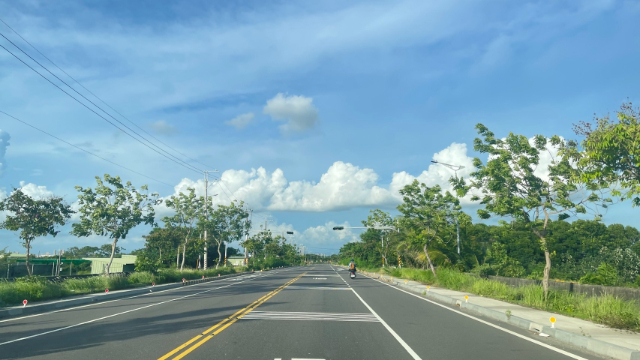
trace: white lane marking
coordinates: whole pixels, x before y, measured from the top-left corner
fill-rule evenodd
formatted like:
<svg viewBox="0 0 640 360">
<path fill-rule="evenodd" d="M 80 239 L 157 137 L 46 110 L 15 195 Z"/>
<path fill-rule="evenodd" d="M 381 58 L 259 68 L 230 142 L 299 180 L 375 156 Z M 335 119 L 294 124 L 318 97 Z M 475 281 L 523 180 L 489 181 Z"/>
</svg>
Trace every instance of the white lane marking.
<svg viewBox="0 0 640 360">
<path fill-rule="evenodd" d="M 287 290 L 334 290 L 351 291 L 351 289 L 346 287 L 335 287 L 315 286 L 297 286 L 291 285 L 284 289 Z"/>
<path fill-rule="evenodd" d="M 588 359 L 544 343 L 527 337 L 525 336 L 476 317 L 456 310 L 448 307 L 444 305 L 422 297 L 402 289 L 398 288 L 374 278 L 369 277 L 365 275 L 365 277 L 378 282 L 382 284 L 403 292 L 453 312 L 458 314 L 472 319 L 499 330 L 510 334 L 525 340 L 549 349 L 574 359 L 581 360 L 588 360 Z"/>
<path fill-rule="evenodd" d="M 79 309 L 87 307 L 111 303 L 135 298 L 139 297 L 152 295 L 175 290 L 186 289 L 182 286 L 178 287 L 169 289 L 155 291 L 150 293 L 146 293 L 118 299 L 104 301 L 98 302 L 94 302 L 90 304 L 77 306 L 68 308 L 50 311 L 38 314 L 34 314 L 2 320 L 0 322 L 1 323 L 19 320 L 29 318 L 42 316 L 51 314 Z M 213 282 L 206 282 L 190 285 L 191 286 L 211 285 Z M 219 282 L 230 281 L 232 278 L 231 278 L 214 281 Z M 266 275 L 262 275 L 261 277 L 268 276 Z M 69 299 L 64 301 L 70 301 Z"/>
<path fill-rule="evenodd" d="M 326 274 L 308 274 L 306 275 L 302 275 L 305 277 L 317 277 L 321 276 L 325 277 L 329 276 L 330 277 L 336 277 L 340 275 Z"/>
<path fill-rule="evenodd" d="M 215 290 L 224 288 L 243 283 L 251 280 L 242 280 L 244 281 L 237 282 L 222 286 L 199 292 L 176 298 L 148 305 L 141 307 L 102 317 L 90 320 L 76 324 L 60 328 L 29 336 L 0 343 L 0 346 L 37 337 L 44 335 L 61 331 L 102 320 L 128 313 L 163 304 L 186 298 L 205 293 Z"/>
<path fill-rule="evenodd" d="M 181 289 L 185 289 L 185 287 L 177 287 L 169 289 L 162 290 L 158 290 L 151 293 L 146 293 L 129 297 L 98 302 L 94 302 L 90 304 L 77 306 L 63 309 L 57 310 L 36 314 L 29 315 L 2 320 L 0 322 L 1 323 L 19 320 L 29 318 L 42 316 L 56 313 L 61 312 L 74 310 L 82 308 L 104 304 L 146 296 L 157 294 L 165 292 L 178 290 Z M 260 277 L 264 277 L 278 273 L 276 272 L 268 272 L 261 275 L 249 275 L 246 279 L 251 279 Z M 213 282 L 206 282 L 202 283 L 194 284 L 187 286 L 192 286 L 211 285 Z M 227 278 L 213 281 L 216 282 L 232 281 L 235 277 L 231 278 Z M 289 271 L 294 269 L 287 269 L 281 271 Z M 60 301 L 71 301 L 72 299 L 62 300 Z"/>
<path fill-rule="evenodd" d="M 327 280 L 327 278 L 325 277 L 314 277 L 313 280 Z"/>
<path fill-rule="evenodd" d="M 368 309 L 379 321 L 392 335 L 410 355 L 413 359 L 422 360 L 418 355 L 384 320 L 369 306 L 355 290 L 355 289 L 351 288 L 353 292 L 358 298 Z M 338 274 L 342 279 L 346 284 L 346 282 L 342 276 Z"/>
<path fill-rule="evenodd" d="M 242 320 L 283 320 L 306 321 L 326 321 L 359 322 L 379 322 L 377 318 L 370 313 L 333 313 L 311 312 L 283 312 L 261 311 L 253 311 L 242 317 Z"/>
</svg>

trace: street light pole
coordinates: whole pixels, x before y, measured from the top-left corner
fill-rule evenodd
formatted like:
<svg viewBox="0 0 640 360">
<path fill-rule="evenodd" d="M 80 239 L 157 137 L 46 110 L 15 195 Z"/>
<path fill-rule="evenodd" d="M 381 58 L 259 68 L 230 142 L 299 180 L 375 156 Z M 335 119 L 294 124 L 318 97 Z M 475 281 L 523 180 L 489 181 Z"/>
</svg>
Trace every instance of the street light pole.
<svg viewBox="0 0 640 360">
<path fill-rule="evenodd" d="M 435 164 L 439 164 L 444 166 L 454 171 L 456 181 L 458 180 L 457 175 L 457 171 L 462 169 L 466 167 L 459 165 L 454 165 L 442 163 L 435 160 L 430 161 Z M 457 215 L 456 217 L 457 239 L 457 252 L 459 256 L 461 254 L 460 245 L 460 234 L 459 219 Z M 458 197 L 457 194 L 456 192 L 456 197 Z"/>
</svg>

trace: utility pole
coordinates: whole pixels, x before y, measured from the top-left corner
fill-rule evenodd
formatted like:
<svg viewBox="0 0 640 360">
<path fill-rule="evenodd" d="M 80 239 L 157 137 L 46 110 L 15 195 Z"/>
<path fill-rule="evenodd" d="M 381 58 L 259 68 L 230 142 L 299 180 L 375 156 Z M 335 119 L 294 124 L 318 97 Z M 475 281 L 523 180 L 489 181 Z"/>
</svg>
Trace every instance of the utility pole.
<svg viewBox="0 0 640 360">
<path fill-rule="evenodd" d="M 209 220 L 208 219 L 208 200 L 209 202 L 208 195 L 208 176 L 210 171 L 204 171 L 205 191 L 205 199 L 204 203 L 205 211 L 205 219 Z M 208 255 L 207 230 L 205 225 L 204 234 L 204 244 L 203 269 L 207 271 L 208 259 Z M 218 170 L 214 170 L 210 172 L 218 173 Z"/>
</svg>

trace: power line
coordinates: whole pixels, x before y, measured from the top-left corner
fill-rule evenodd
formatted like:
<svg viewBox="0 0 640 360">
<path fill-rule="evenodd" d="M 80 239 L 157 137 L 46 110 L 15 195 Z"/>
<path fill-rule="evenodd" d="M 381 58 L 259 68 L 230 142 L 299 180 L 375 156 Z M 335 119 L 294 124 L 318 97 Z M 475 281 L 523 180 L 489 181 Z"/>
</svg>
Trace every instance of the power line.
<svg viewBox="0 0 640 360">
<path fill-rule="evenodd" d="M 108 119 L 103 116 L 69 93 L 53 82 L 48 78 L 28 64 L 0 43 L 2 48 L 39 75 L 60 90 L 80 104 L 110 124 L 126 134 L 143 145 L 175 163 L 195 172 L 201 173 L 201 171 L 185 162 L 179 159 L 177 161 L 163 154 L 121 128 Z M 12 44 L 27 56 L 75 92 L 106 114 L 138 136 L 157 148 L 157 146 L 149 141 L 102 109 L 94 103 L 58 77 L 12 42 L 4 34 L 0 33 L 0 35 Z M 170 157 L 176 157 L 167 153 Z M 159 148 L 162 151 L 167 152 L 160 148 Z"/>
<path fill-rule="evenodd" d="M 30 124 L 7 113 L 1 110 L 0 109 L 0 113 L 1 113 L 36 130 L 41 132 L 57 140 L 91 155 L 119 167 L 136 174 L 157 182 L 168 186 L 173 187 L 173 185 L 167 183 L 153 178 L 131 169 L 107 159 L 71 143 L 47 132 L 35 126 Z"/>
<path fill-rule="evenodd" d="M 77 84 L 101 102 L 109 108 L 135 126 L 149 136 L 175 152 L 194 162 L 198 163 L 202 165 L 207 166 L 198 161 L 193 159 L 162 141 L 151 134 L 122 114 L 115 109 L 110 105 L 87 88 L 44 54 L 33 45 L 15 30 L 10 26 L 2 19 L 0 17 L 0 21 L 32 48 L 38 53 L 71 79 Z"/>
</svg>

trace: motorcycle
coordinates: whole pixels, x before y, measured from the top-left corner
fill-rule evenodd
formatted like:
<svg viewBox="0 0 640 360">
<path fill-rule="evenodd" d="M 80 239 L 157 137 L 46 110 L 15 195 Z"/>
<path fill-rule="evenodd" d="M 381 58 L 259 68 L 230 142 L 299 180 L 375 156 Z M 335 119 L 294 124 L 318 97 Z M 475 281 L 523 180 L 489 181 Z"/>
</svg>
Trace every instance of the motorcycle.
<svg viewBox="0 0 640 360">
<path fill-rule="evenodd" d="M 350 270 L 350 277 L 351 279 L 355 279 L 356 277 L 355 270 Z"/>
</svg>

